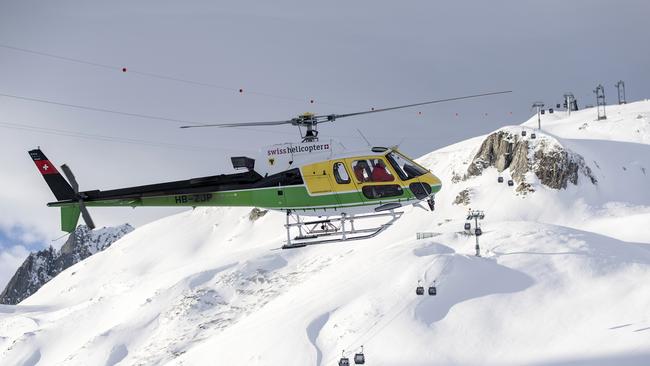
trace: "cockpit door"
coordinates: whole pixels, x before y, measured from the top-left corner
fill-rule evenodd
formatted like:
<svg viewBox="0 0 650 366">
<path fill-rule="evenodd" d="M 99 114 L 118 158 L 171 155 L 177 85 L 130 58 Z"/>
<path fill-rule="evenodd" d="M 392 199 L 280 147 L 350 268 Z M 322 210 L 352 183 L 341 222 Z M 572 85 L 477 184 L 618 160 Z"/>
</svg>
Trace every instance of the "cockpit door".
<svg viewBox="0 0 650 366">
<path fill-rule="evenodd" d="M 359 189 L 355 183 L 351 175 L 351 170 L 346 165 L 344 160 L 333 160 L 331 167 L 332 174 L 331 177 L 331 182 L 333 190 L 336 194 L 336 199 L 340 205 L 351 205 L 358 204 L 361 200 L 359 193 Z"/>
</svg>

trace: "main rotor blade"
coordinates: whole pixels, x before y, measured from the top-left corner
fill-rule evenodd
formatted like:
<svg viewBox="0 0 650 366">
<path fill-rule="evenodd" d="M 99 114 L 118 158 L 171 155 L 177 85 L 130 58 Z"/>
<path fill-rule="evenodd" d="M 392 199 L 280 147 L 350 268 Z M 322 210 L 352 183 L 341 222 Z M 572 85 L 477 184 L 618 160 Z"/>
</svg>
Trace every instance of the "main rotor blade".
<svg viewBox="0 0 650 366">
<path fill-rule="evenodd" d="M 95 228 L 95 225 L 82 199 L 80 199 L 79 202 L 79 206 L 82 216 L 83 219 L 86 224 L 91 230 Z"/>
<path fill-rule="evenodd" d="M 179 127 L 185 129 L 189 128 L 210 127 L 237 127 L 260 126 L 269 126 L 289 124 L 296 125 L 315 125 L 319 123 L 331 122 L 339 118 L 354 116 L 387 111 L 445 102 L 501 94 L 510 93 L 513 91 L 500 91 L 450 98 L 392 107 L 384 108 L 352 113 L 342 114 L 335 114 L 312 116 L 307 117 L 303 119 L 303 116 L 289 120 L 236 123 L 203 124 L 201 125 L 185 125 Z"/>
<path fill-rule="evenodd" d="M 76 180 L 74 175 L 69 167 L 65 164 L 61 166 L 61 168 L 72 187 L 75 194 L 79 194 L 79 186 Z"/>
<path fill-rule="evenodd" d="M 196 125 L 192 125 L 180 126 L 180 128 L 188 128 L 211 127 L 235 127 L 258 126 L 265 126 L 276 125 L 291 124 L 295 121 L 291 120 L 287 120 L 283 121 L 277 121 L 255 122 L 233 123 L 212 124 Z"/>
<path fill-rule="evenodd" d="M 384 108 L 360 112 L 344 114 L 338 114 L 319 116 L 317 117 L 327 117 L 331 121 L 340 118 L 380 112 L 393 110 L 407 108 L 424 105 L 433 104 L 452 101 L 466 99 L 509 93 L 513 91 L 499 91 L 497 92 L 493 92 L 471 95 L 437 100 L 425 102 L 406 105 Z"/>
</svg>

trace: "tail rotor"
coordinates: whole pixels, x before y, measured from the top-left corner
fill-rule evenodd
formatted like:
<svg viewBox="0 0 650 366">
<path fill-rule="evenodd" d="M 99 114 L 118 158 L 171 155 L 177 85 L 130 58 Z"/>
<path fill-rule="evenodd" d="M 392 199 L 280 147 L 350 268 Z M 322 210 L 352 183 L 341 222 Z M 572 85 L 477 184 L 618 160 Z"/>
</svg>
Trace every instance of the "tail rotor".
<svg viewBox="0 0 650 366">
<path fill-rule="evenodd" d="M 85 194 L 79 192 L 79 186 L 74 175 L 69 167 L 65 164 L 60 167 L 69 182 L 74 192 L 76 198 L 78 202 L 79 208 L 84 221 L 91 230 L 95 228 L 95 225 L 84 203 L 84 199 L 87 198 Z"/>
</svg>

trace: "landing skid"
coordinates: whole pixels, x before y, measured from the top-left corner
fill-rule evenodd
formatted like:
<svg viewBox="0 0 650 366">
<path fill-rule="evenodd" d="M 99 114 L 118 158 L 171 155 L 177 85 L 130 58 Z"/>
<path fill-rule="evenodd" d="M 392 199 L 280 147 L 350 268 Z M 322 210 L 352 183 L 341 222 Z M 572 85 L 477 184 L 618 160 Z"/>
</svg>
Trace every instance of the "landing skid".
<svg viewBox="0 0 650 366">
<path fill-rule="evenodd" d="M 396 212 L 390 209 L 390 212 L 384 212 L 367 214 L 351 215 L 344 214 L 311 221 L 303 221 L 300 215 L 287 211 L 285 228 L 287 233 L 287 239 L 286 244 L 282 246 L 282 249 L 287 249 L 298 248 L 313 245 L 366 239 L 375 237 L 394 223 L 402 216 L 403 212 Z M 375 227 L 365 228 L 356 228 L 355 223 L 381 217 L 387 218 L 386 222 Z M 292 228 L 297 228 L 298 232 L 298 236 L 292 237 Z"/>
</svg>

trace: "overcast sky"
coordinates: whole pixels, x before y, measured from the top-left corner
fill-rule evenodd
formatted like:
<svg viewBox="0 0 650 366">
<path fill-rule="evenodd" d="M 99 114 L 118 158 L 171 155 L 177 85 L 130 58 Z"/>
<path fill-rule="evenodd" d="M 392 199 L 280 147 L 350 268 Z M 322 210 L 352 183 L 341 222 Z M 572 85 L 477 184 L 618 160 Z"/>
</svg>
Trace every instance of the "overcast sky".
<svg viewBox="0 0 650 366">
<path fill-rule="evenodd" d="M 167 1 L 53 2 L 0 0 L 0 93 L 11 95 L 196 122 L 236 122 L 285 119 L 303 112 L 341 113 L 490 91 L 513 90 L 513 94 L 341 120 L 321 127 L 321 136 L 335 138 L 348 147 L 365 145 L 356 131 L 357 127 L 376 145 L 400 144 L 403 151 L 415 157 L 449 144 L 528 119 L 532 102 L 559 103 L 564 92 L 573 92 L 581 106 L 594 103 L 593 88 L 602 82 L 609 103 L 616 102 L 614 83 L 622 78 L 626 84 L 629 101 L 650 97 L 650 48 L 648 38 L 649 1 L 349 1 L 239 1 L 231 3 L 208 1 Z M 47 246 L 58 236 L 59 212 L 44 205 L 53 198 L 28 157 L 27 150 L 39 145 L 55 164 L 69 163 L 83 189 L 103 189 L 206 175 L 229 170 L 229 155 L 255 152 L 262 145 L 297 140 L 297 131 L 290 127 L 243 129 L 179 130 L 181 123 L 97 112 L 0 96 L 0 164 L 2 171 L 0 200 L 0 287 L 7 281 L 2 277 L 24 257 L 26 250 Z M 98 225 L 140 224 L 176 211 L 172 209 L 93 209 Z M 92 65 L 15 50 L 9 46 L 88 62 Z M 203 85 L 171 80 L 179 79 L 208 84 Z"/>
</svg>

